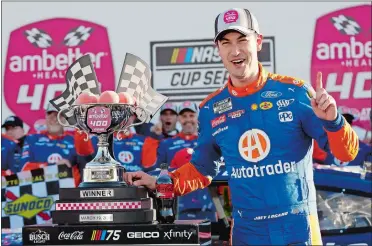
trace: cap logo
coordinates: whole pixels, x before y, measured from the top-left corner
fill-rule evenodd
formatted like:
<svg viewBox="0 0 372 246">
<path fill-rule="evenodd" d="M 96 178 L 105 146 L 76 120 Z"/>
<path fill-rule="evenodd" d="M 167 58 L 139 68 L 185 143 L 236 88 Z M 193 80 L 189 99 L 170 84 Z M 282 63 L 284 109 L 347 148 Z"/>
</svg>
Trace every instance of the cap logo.
<svg viewBox="0 0 372 246">
<path fill-rule="evenodd" d="M 227 11 L 224 15 L 224 22 L 227 23 L 232 23 L 237 21 L 238 17 L 238 12 L 235 10 L 229 10 L 231 11 Z"/>
</svg>

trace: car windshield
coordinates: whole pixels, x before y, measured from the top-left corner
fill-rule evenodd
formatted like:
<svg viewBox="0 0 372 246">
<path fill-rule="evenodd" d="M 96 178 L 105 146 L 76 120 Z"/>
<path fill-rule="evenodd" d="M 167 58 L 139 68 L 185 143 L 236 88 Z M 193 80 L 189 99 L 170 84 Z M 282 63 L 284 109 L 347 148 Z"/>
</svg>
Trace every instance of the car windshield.
<svg viewBox="0 0 372 246">
<path fill-rule="evenodd" d="M 340 193 L 329 191 L 317 190 L 317 194 L 318 214 L 320 226 L 321 230 L 338 230 L 354 228 L 368 227 L 372 227 L 371 218 L 371 198 L 355 195 L 350 194 Z"/>
</svg>

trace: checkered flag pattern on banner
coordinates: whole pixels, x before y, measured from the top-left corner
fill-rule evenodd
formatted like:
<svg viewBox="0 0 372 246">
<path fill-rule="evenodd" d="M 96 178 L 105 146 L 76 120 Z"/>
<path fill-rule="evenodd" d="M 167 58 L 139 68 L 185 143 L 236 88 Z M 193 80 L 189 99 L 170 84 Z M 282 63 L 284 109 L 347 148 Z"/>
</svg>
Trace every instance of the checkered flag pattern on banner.
<svg viewBox="0 0 372 246">
<path fill-rule="evenodd" d="M 50 47 L 53 43 L 51 36 L 44 31 L 36 28 L 32 28 L 31 30 L 26 30 L 24 33 L 27 39 L 30 43 L 36 47 L 41 48 L 46 48 Z"/>
<path fill-rule="evenodd" d="M 336 29 L 343 34 L 350 35 L 356 35 L 360 33 L 361 32 L 361 28 L 359 24 L 353 19 L 344 15 L 339 15 L 339 16 L 331 18 L 331 21 Z"/>
<path fill-rule="evenodd" d="M 99 83 L 98 82 L 90 55 L 84 55 L 71 64 L 66 73 L 66 79 L 67 87 L 65 91 L 58 97 L 54 99 L 50 100 L 51 104 L 59 111 L 66 109 L 73 105 L 75 101 L 81 93 L 86 92 L 90 92 L 96 95 L 100 95 Z M 63 115 L 69 123 L 69 124 L 74 125 L 76 122 L 73 112 L 69 111 L 63 114 Z"/>
<path fill-rule="evenodd" d="M 75 183 L 71 168 L 69 168 L 65 165 L 51 165 L 40 169 L 24 171 L 8 176 L 2 176 L 1 199 L 2 206 L 1 221 L 2 228 L 13 228 L 11 229 L 21 228 L 26 225 L 44 224 L 50 222 L 51 218 L 51 211 L 55 211 L 55 203 L 59 198 L 59 188 L 75 188 Z M 17 205 L 29 204 L 33 201 L 36 203 L 42 199 L 54 200 L 50 209 L 50 210 L 35 212 L 36 208 L 32 209 L 28 205 L 25 212 L 23 208 L 16 211 Z M 34 216 L 28 218 L 21 215 L 27 213 L 31 213 L 34 212 Z"/>
<path fill-rule="evenodd" d="M 127 92 L 136 99 L 138 106 L 146 110 L 149 115 L 146 119 L 141 117 L 141 115 L 138 115 L 138 118 L 148 123 L 155 114 L 166 101 L 169 98 L 157 92 L 150 86 L 151 76 L 151 70 L 148 64 L 138 57 L 132 54 L 126 53 L 125 59 L 123 67 L 121 73 L 118 85 L 116 92 Z"/>
<path fill-rule="evenodd" d="M 93 31 L 93 28 L 90 27 L 80 26 L 79 27 L 72 29 L 65 37 L 63 42 L 66 46 L 71 47 L 73 47 L 81 45 L 88 39 Z"/>
</svg>

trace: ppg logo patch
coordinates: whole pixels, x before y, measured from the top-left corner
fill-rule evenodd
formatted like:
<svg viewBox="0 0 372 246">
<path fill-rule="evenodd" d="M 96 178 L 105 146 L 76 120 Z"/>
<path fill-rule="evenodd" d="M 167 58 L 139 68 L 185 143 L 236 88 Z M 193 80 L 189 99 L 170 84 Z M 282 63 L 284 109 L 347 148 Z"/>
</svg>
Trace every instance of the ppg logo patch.
<svg viewBox="0 0 372 246">
<path fill-rule="evenodd" d="M 293 121 L 293 115 L 291 111 L 283 111 L 285 112 L 280 112 L 279 114 L 279 118 L 280 122 L 289 122 Z"/>
</svg>

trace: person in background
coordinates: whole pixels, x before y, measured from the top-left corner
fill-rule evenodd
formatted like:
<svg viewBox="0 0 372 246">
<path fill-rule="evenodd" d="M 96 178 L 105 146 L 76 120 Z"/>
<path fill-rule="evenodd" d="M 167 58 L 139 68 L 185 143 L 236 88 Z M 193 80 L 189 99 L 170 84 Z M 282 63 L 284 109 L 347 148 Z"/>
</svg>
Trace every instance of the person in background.
<svg viewBox="0 0 372 246">
<path fill-rule="evenodd" d="M 37 169 L 50 165 L 65 165 L 72 168 L 76 187 L 81 181 L 81 177 L 80 175 L 88 159 L 92 159 L 91 153 L 86 151 L 93 148 L 91 142 L 82 142 L 86 135 L 82 133 L 64 131 L 64 127 L 58 122 L 57 117 L 58 112 L 49 102 L 46 112 L 46 120 L 47 130 L 37 134 L 27 135 L 22 151 L 21 163 L 22 165 L 22 171 Z M 83 143 L 84 146 L 76 146 L 75 143 L 79 145 L 79 143 Z M 80 152 L 76 150 L 78 148 Z"/>
<path fill-rule="evenodd" d="M 319 146 L 315 140 L 313 155 L 314 162 L 321 164 L 330 165 L 335 165 L 340 167 L 353 166 L 360 166 L 362 167 L 365 161 L 370 162 L 372 162 L 372 152 L 371 145 L 362 141 L 359 138 L 359 150 L 357 155 L 355 159 L 349 162 L 345 162 L 341 161 L 334 156 L 330 150 L 328 151 L 323 151 L 323 150 L 319 148 Z M 342 114 L 346 121 L 352 126 L 353 122 L 355 118 L 352 114 L 348 113 L 343 113 L 345 114 Z"/>
<path fill-rule="evenodd" d="M 23 121 L 17 116 L 10 116 L 5 119 L 5 121 L 2 126 L 2 128 L 5 128 L 5 134 L 2 135 L 2 153 L 4 153 L 4 163 L 2 157 L 2 169 L 11 171 L 13 173 L 19 172 L 21 167 L 21 155 L 22 149 L 26 135 L 23 127 L 24 127 Z"/>
<path fill-rule="evenodd" d="M 177 118 L 178 114 L 177 113 L 177 107 L 175 104 L 171 103 L 166 103 L 161 107 L 160 112 L 160 120 L 157 124 L 153 125 L 150 129 L 151 134 L 149 136 L 155 139 L 160 140 L 172 137 L 178 134 L 179 132 L 176 128 Z"/>
</svg>

